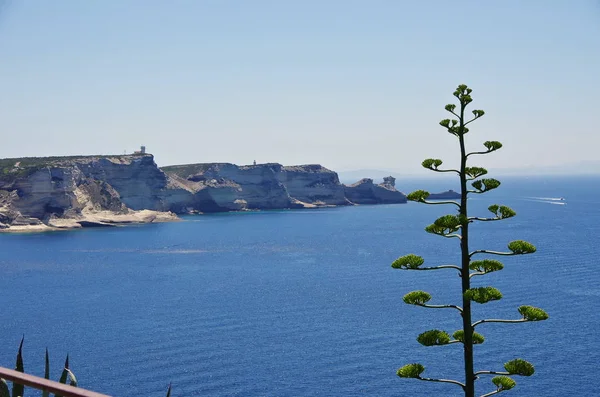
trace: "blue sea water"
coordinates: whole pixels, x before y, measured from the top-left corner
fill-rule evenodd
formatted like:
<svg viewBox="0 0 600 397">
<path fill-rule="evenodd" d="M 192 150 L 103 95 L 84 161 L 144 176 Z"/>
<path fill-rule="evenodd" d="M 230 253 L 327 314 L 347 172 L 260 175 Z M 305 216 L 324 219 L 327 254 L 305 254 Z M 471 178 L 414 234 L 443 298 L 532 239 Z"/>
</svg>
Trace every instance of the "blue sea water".
<svg viewBox="0 0 600 397">
<path fill-rule="evenodd" d="M 274 211 L 191 216 L 178 223 L 25 235 L 0 235 L 0 365 L 12 368 L 19 340 L 24 333 L 25 371 L 42 375 L 44 348 L 50 348 L 53 378 L 58 379 L 65 354 L 70 354 L 71 366 L 83 387 L 117 396 L 164 396 L 170 381 L 176 396 L 460 396 L 458 386 L 399 379 L 394 371 L 407 362 L 422 362 L 427 368 L 425 376 L 461 379 L 461 345 L 423 348 L 415 339 L 419 332 L 437 327 L 452 332 L 461 326 L 456 311 L 424 309 L 402 304 L 402 295 L 418 288 L 431 292 L 434 303 L 460 303 L 459 280 L 455 271 L 411 272 L 391 269 L 390 263 L 401 254 L 420 253 L 429 265 L 455 263 L 459 259 L 457 241 L 427 234 L 422 229 L 440 215 L 453 212 L 453 207 L 406 204 L 296 211 Z M 471 248 L 504 249 L 510 240 L 527 239 L 539 247 L 535 255 L 503 258 L 504 271 L 473 279 L 476 285 L 492 285 L 504 292 L 503 300 L 475 307 L 474 318 L 518 318 L 517 306 L 528 303 L 546 309 L 551 319 L 542 323 L 480 325 L 477 330 L 486 336 L 486 342 L 476 347 L 476 369 L 501 370 L 504 362 L 519 356 L 536 364 L 535 376 L 520 379 L 511 396 L 598 396 L 600 280 L 598 269 L 600 217 L 600 177 L 557 178 L 508 178 L 497 191 L 469 200 L 471 214 L 485 215 L 488 204 L 497 203 L 513 206 L 519 216 L 510 220 L 474 225 Z M 399 188 L 406 191 L 426 185 L 433 191 L 458 187 L 451 183 L 399 181 Z M 477 390 L 481 395 L 494 389 L 488 377 L 478 381 Z"/>
</svg>

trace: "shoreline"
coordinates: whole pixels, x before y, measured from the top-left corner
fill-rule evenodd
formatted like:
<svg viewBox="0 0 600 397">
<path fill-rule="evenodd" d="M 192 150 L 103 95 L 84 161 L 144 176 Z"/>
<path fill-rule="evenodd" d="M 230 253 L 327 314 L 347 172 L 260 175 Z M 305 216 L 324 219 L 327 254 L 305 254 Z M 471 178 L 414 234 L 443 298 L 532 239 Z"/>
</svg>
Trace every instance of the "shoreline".
<svg viewBox="0 0 600 397">
<path fill-rule="evenodd" d="M 80 217 L 68 218 L 52 218 L 47 223 L 43 223 L 24 225 L 15 225 L 0 229 L 0 233 L 4 233 L 9 234 L 14 233 L 19 234 L 77 230 L 80 229 L 121 227 L 129 225 L 141 225 L 153 223 L 161 223 L 182 221 L 180 217 L 171 212 L 164 212 L 149 210 L 141 210 L 121 214 L 108 211 L 91 212 L 85 213 Z"/>
<path fill-rule="evenodd" d="M 0 234 L 21 234 L 71 231 L 85 229 L 106 228 L 110 228 L 157 223 L 179 222 L 186 221 L 180 217 L 191 217 L 203 215 L 230 214 L 257 213 L 267 213 L 273 211 L 297 211 L 327 209 L 344 208 L 358 206 L 380 206 L 386 204 L 362 204 L 340 205 L 318 205 L 303 203 L 305 205 L 292 208 L 268 209 L 246 209 L 234 211 L 194 212 L 190 212 L 177 214 L 172 212 L 165 212 L 149 210 L 132 211 L 126 214 L 120 214 L 107 211 L 92 212 L 84 214 L 80 217 L 72 218 L 53 218 L 47 223 L 9 226 L 0 230 Z M 389 203 L 388 205 L 408 204 L 406 203 Z"/>
</svg>

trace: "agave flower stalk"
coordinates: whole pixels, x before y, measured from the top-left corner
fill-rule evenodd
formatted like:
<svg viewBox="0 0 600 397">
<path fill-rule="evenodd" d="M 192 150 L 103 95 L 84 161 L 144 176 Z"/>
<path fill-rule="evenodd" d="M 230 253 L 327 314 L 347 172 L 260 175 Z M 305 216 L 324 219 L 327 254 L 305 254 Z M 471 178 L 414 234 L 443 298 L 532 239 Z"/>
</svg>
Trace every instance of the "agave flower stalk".
<svg viewBox="0 0 600 397">
<path fill-rule="evenodd" d="M 514 319 L 484 319 L 472 321 L 472 303 L 483 304 L 502 299 L 502 292 L 491 286 L 473 288 L 470 281 L 475 277 L 502 270 L 504 266 L 501 262 L 488 256 L 509 256 L 530 254 L 536 252 L 536 247 L 529 242 L 518 240 L 508 242 L 507 251 L 496 251 L 484 249 L 471 250 L 469 243 L 469 224 L 476 222 L 491 222 L 509 219 L 515 216 L 516 212 L 507 206 L 494 204 L 488 208 L 491 216 L 468 216 L 468 196 L 475 194 L 484 194 L 500 186 L 501 182 L 493 178 L 483 178 L 488 172 L 485 168 L 468 164 L 472 156 L 489 154 L 500 149 L 503 145 L 497 141 L 484 141 L 485 150 L 466 152 L 465 136 L 469 131 L 468 125 L 482 117 L 486 113 L 482 110 L 472 110 L 473 117 L 467 121 L 465 114 L 467 106 L 472 102 L 472 90 L 465 85 L 459 85 L 453 94 L 459 101 L 459 105 L 449 104 L 444 107 L 454 117 L 440 121 L 440 125 L 457 138 L 460 150 L 460 169 L 442 169 L 443 161 L 439 159 L 427 159 L 422 162 L 423 167 L 434 172 L 455 174 L 459 177 L 461 196 L 460 201 L 428 201 L 429 192 L 420 189 L 407 195 L 408 200 L 431 205 L 451 205 L 456 207 L 457 213 L 442 216 L 425 228 L 426 232 L 446 238 L 458 239 L 462 261 L 458 264 L 446 264 L 434 266 L 423 266 L 425 261 L 421 256 L 410 254 L 400 257 L 392 263 L 392 268 L 407 270 L 434 270 L 451 269 L 457 271 L 461 280 L 462 306 L 450 304 L 429 304 L 432 296 L 424 291 L 412 291 L 404 296 L 404 303 L 422 307 L 436 309 L 448 308 L 455 309 L 462 317 L 462 329 L 456 331 L 451 335 L 446 331 L 434 329 L 421 333 L 416 340 L 424 346 L 435 346 L 457 344 L 463 344 L 464 382 L 449 379 L 422 377 L 425 367 L 419 363 L 411 363 L 401 367 L 396 374 L 403 378 L 411 378 L 424 381 L 454 384 L 462 388 L 466 397 L 475 397 L 475 381 L 485 375 L 499 375 L 490 379 L 496 389 L 479 397 L 488 397 L 511 389 L 517 384 L 509 375 L 530 376 L 534 373 L 533 365 L 522 359 L 511 360 L 504 365 L 505 371 L 480 370 L 475 372 L 473 354 L 474 345 L 483 343 L 485 338 L 474 330 L 477 326 L 487 323 L 517 323 L 541 321 L 548 319 L 548 314 L 541 309 L 530 306 L 521 306 L 517 309 L 522 317 Z M 473 259 L 485 254 L 483 259 Z"/>
</svg>

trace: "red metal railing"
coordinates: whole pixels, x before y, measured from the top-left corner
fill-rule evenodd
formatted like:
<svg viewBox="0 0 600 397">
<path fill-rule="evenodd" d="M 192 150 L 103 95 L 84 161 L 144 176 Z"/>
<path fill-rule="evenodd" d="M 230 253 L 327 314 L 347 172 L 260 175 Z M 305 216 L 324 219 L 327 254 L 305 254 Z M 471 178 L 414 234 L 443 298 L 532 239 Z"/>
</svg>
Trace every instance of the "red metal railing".
<svg viewBox="0 0 600 397">
<path fill-rule="evenodd" d="M 22 385 L 40 390 L 46 390 L 53 393 L 67 397 L 111 397 L 106 395 L 79 388 L 53 381 L 5 368 L 0 367 L 0 378 Z"/>
</svg>

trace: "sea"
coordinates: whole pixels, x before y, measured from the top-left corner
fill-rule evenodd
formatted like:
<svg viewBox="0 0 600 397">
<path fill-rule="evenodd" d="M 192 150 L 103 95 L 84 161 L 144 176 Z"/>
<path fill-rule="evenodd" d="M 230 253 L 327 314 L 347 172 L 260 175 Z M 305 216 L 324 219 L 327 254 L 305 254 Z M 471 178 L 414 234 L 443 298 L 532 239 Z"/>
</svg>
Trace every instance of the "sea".
<svg viewBox="0 0 600 397">
<path fill-rule="evenodd" d="M 403 304 L 402 296 L 416 289 L 432 293 L 431 304 L 460 304 L 460 281 L 455 270 L 403 271 L 390 268 L 395 258 L 412 252 L 424 257 L 426 265 L 455 264 L 459 262 L 459 242 L 426 233 L 423 228 L 440 216 L 455 213 L 455 206 L 410 203 L 303 210 L 271 211 L 185 216 L 182 222 L 61 232 L 0 235 L 0 366 L 13 368 L 20 339 L 24 336 L 23 354 L 26 372 L 43 377 L 45 348 L 49 349 L 52 379 L 58 380 L 66 354 L 81 387 L 115 396 L 165 396 L 169 383 L 174 396 L 461 396 L 461 389 L 455 385 L 398 378 L 395 371 L 404 364 L 418 362 L 427 368 L 422 376 L 462 380 L 462 344 L 424 348 L 416 340 L 417 334 L 433 328 L 454 332 L 462 325 L 456 310 L 420 308 Z M 503 371 L 503 363 L 518 357 L 534 363 L 536 372 L 529 378 L 515 377 L 518 386 L 509 392 L 512 396 L 600 396 L 600 237 L 600 176 L 504 177 L 502 187 L 485 195 L 475 195 L 468 201 L 470 215 L 486 216 L 489 204 L 509 205 L 518 213 L 514 219 L 472 225 L 470 248 L 503 251 L 509 241 L 520 239 L 532 242 L 539 250 L 533 255 L 498 257 L 506 265 L 502 271 L 472 279 L 475 286 L 494 286 L 504 294 L 503 299 L 483 305 L 474 304 L 474 320 L 486 318 L 517 319 L 520 304 L 544 308 L 550 317 L 547 321 L 516 324 L 483 324 L 476 328 L 487 340 L 475 348 L 475 370 Z M 406 192 L 423 187 L 432 191 L 459 190 L 454 180 L 397 180 L 398 189 Z M 477 380 L 478 396 L 495 390 L 488 374 Z M 25 395 L 32 396 L 41 392 L 27 389 Z"/>
</svg>

